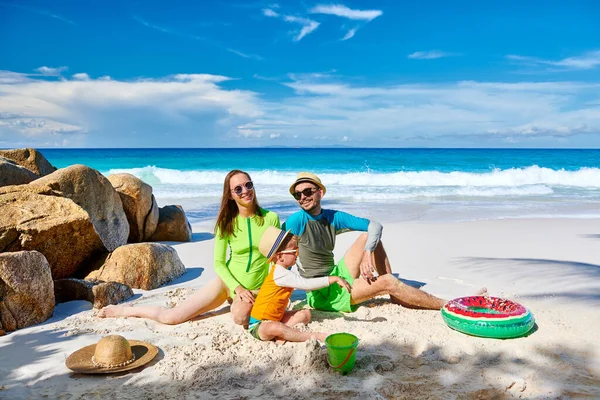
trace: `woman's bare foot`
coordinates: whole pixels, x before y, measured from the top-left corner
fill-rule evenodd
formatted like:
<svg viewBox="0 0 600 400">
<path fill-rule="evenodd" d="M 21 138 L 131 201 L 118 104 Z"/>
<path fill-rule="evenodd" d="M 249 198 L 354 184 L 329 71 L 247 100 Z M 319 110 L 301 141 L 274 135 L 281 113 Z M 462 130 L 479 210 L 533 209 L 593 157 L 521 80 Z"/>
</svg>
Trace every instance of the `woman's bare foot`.
<svg viewBox="0 0 600 400">
<path fill-rule="evenodd" d="M 96 315 L 101 318 L 128 317 L 127 309 L 131 307 L 131 305 L 109 305 L 104 307 L 98 311 Z"/>
</svg>

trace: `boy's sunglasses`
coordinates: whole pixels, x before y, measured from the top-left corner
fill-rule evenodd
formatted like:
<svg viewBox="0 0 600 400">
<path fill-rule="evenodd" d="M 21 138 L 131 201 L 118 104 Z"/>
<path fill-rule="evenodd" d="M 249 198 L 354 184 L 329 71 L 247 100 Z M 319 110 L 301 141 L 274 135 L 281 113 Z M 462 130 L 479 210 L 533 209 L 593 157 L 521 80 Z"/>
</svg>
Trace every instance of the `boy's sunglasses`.
<svg viewBox="0 0 600 400">
<path fill-rule="evenodd" d="M 247 190 L 248 191 L 250 191 L 254 189 L 253 183 L 252 181 L 248 181 L 241 185 L 235 186 L 231 191 L 238 195 L 238 196 L 242 194 L 244 186 Z"/>
<path fill-rule="evenodd" d="M 295 248 L 297 249 L 284 250 L 279 252 L 279 253 L 284 254 L 293 254 L 298 255 L 299 249 L 300 248 Z"/>
<path fill-rule="evenodd" d="M 292 195 L 296 200 L 300 200 L 302 197 L 303 194 L 305 197 L 309 197 L 319 190 L 320 189 L 314 188 L 307 188 L 303 190 L 298 192 L 294 192 Z"/>
</svg>

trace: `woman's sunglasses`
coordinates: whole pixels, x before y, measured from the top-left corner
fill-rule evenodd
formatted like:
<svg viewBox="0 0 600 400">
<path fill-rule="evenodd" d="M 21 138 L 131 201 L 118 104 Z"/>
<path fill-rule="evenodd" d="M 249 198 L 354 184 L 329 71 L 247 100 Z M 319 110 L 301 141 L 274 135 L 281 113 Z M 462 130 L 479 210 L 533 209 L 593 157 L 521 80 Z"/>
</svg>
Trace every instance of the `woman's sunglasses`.
<svg viewBox="0 0 600 400">
<path fill-rule="evenodd" d="M 254 189 L 254 186 L 252 181 L 248 181 L 244 183 L 244 184 L 236 186 L 232 189 L 230 190 L 234 193 L 239 196 L 240 195 L 243 193 L 243 188 L 246 188 L 248 192 Z"/>
<path fill-rule="evenodd" d="M 302 197 L 303 194 L 305 197 L 309 197 L 319 190 L 316 188 L 307 188 L 303 190 L 298 192 L 294 192 L 292 195 L 296 200 L 300 200 Z"/>
</svg>

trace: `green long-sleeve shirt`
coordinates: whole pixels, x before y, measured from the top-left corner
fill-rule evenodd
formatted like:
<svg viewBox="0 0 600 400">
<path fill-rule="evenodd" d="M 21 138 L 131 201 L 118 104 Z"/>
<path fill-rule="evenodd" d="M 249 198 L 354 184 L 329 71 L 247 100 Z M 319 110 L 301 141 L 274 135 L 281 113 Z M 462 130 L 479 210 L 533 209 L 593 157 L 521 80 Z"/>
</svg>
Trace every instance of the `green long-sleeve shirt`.
<svg viewBox="0 0 600 400">
<path fill-rule="evenodd" d="M 232 298 L 235 294 L 235 289 L 240 285 L 247 289 L 252 290 L 259 289 L 268 273 L 269 266 L 266 259 L 259 251 L 258 245 L 265 230 L 270 226 L 281 227 L 278 215 L 271 211 L 261 209 L 265 221 L 262 225 L 258 225 L 258 217 L 245 218 L 238 215 L 234 223 L 234 236 L 222 237 L 218 228 L 215 236 L 214 253 L 214 266 L 216 272 L 226 285 Z M 230 250 L 229 259 L 226 260 L 228 246 Z"/>
</svg>

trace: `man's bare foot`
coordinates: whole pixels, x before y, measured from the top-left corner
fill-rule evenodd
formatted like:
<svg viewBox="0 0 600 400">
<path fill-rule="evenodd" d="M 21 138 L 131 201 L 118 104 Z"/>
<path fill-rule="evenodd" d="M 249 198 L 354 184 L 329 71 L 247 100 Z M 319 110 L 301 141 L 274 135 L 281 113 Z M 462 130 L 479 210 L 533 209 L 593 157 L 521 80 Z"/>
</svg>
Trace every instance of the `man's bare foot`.
<svg viewBox="0 0 600 400">
<path fill-rule="evenodd" d="M 124 317 L 128 316 L 126 308 L 132 307 L 130 305 L 109 305 L 104 307 L 98 311 L 96 315 L 101 318 L 107 318 Z"/>
</svg>

